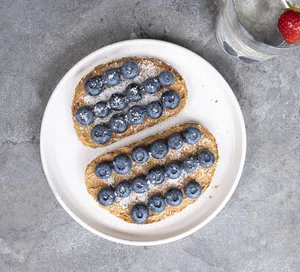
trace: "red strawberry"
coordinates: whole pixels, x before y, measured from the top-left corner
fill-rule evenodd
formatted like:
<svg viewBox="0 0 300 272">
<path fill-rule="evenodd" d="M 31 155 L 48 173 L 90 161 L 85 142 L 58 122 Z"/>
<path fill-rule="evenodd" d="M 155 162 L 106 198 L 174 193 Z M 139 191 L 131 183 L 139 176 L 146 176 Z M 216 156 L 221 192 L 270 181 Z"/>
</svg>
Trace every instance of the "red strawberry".
<svg viewBox="0 0 300 272">
<path fill-rule="evenodd" d="M 290 44 L 293 44 L 300 40 L 300 9 L 296 7 L 298 6 L 292 5 L 288 2 L 287 3 L 289 7 L 289 8 L 285 9 L 285 11 L 280 17 L 278 21 L 278 28 L 280 32 L 283 36 L 286 42 Z"/>
</svg>

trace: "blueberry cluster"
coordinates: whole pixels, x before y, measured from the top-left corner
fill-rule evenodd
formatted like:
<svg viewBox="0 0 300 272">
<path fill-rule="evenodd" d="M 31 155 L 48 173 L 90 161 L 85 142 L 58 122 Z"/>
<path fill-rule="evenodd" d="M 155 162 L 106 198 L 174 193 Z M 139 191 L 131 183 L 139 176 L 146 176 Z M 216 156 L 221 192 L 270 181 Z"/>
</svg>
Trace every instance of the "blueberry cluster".
<svg viewBox="0 0 300 272">
<path fill-rule="evenodd" d="M 173 179 L 177 179 L 182 175 L 183 171 L 187 173 L 191 173 L 195 171 L 199 165 L 203 168 L 209 168 L 213 165 L 215 161 L 215 157 L 213 153 L 208 150 L 202 150 L 196 157 L 190 156 L 185 157 L 182 161 L 172 161 L 165 165 L 165 167 L 159 166 L 155 166 L 150 169 L 147 173 L 145 179 L 150 183 L 156 185 L 160 184 L 164 182 L 165 178 Z"/>
<path fill-rule="evenodd" d="M 131 218 L 138 224 L 144 223 L 148 219 L 150 211 L 154 213 L 158 213 L 164 211 L 167 204 L 171 206 L 177 206 L 181 204 L 183 200 L 183 194 L 181 190 L 177 188 L 171 188 L 163 195 L 159 194 L 155 194 L 150 197 L 147 202 L 147 205 L 142 203 L 135 204 L 130 211 Z M 98 194 L 97 197 L 99 203 L 104 206 L 108 206 L 112 205 L 115 201 L 116 197 L 124 198 L 129 196 L 131 194 L 132 190 L 139 193 L 143 193 L 146 191 L 144 187 L 148 186 L 146 180 L 140 177 L 136 177 L 131 183 L 124 181 L 117 184 L 115 188 L 106 187 L 101 189 Z M 183 190 L 187 198 L 196 199 L 201 195 L 202 191 L 201 185 L 195 181 L 190 181 L 184 186 Z"/>
<path fill-rule="evenodd" d="M 92 96 L 96 96 L 102 93 L 106 86 L 112 87 L 118 84 L 121 79 L 121 75 L 126 79 L 132 79 L 139 75 L 138 63 L 129 60 L 124 62 L 120 69 L 114 68 L 107 69 L 102 76 L 95 76 L 91 77 L 86 80 L 84 85 L 84 89 L 88 95 Z M 161 86 L 166 87 L 171 86 L 174 82 L 174 75 L 168 71 L 164 71 L 159 74 L 158 78 L 149 78 L 144 82 L 142 86 L 134 83 L 128 86 L 126 90 L 126 96 L 130 96 L 128 98 L 130 102 L 134 102 L 139 101 L 138 97 L 135 98 L 136 94 L 130 88 L 137 89 L 135 88 L 142 89 L 151 94 L 155 93 L 159 90 Z"/>
<path fill-rule="evenodd" d="M 131 185 L 132 189 L 137 193 L 144 193 L 148 188 L 149 183 L 156 185 L 163 183 L 166 178 L 172 179 L 176 179 L 180 177 L 183 171 L 187 173 L 191 173 L 195 171 L 199 165 L 204 168 L 210 168 L 214 164 L 215 158 L 214 154 L 208 150 L 202 150 L 197 157 L 189 156 L 185 157 L 182 162 L 176 161 L 172 161 L 168 163 L 165 167 L 159 166 L 155 166 L 150 169 L 145 176 L 139 176 L 132 180 Z M 131 170 L 132 166 L 132 162 L 129 157 L 125 154 L 120 154 L 114 158 L 112 163 L 106 162 L 102 162 L 96 165 L 95 170 L 95 175 L 102 179 L 108 179 L 112 175 L 112 171 L 120 175 L 125 175 Z M 138 158 L 138 163 L 145 162 L 149 159 L 149 153 L 147 152 L 141 146 L 136 148 L 142 148 L 138 151 L 141 153 L 136 153 L 132 156 L 133 162 Z"/>
<path fill-rule="evenodd" d="M 103 179 L 107 179 L 112 175 L 112 171 L 120 175 L 124 175 L 128 173 L 131 169 L 132 165 L 132 162 L 130 158 L 125 154 L 120 154 L 113 158 L 112 163 L 106 162 L 102 162 L 96 165 L 95 170 L 95 175 L 100 178 Z"/>
<path fill-rule="evenodd" d="M 176 179 L 180 177 L 183 172 L 190 173 L 195 172 L 199 164 L 202 168 L 209 168 L 214 164 L 215 160 L 214 154 L 208 150 L 202 150 L 196 157 L 190 156 L 185 157 L 182 162 L 176 161 L 172 161 L 165 165 L 165 167 L 159 166 L 155 166 L 150 169 L 146 175 L 141 175 L 134 178 L 129 182 L 123 181 L 117 184 L 115 188 L 104 188 L 99 191 L 98 196 L 99 203 L 104 206 L 109 206 L 114 203 L 116 197 L 124 198 L 129 196 L 133 190 L 137 194 L 145 193 L 148 189 L 150 184 L 158 185 L 164 182 L 165 178 Z M 120 154 L 113 158 L 112 163 L 106 162 L 102 162 L 96 165 L 95 170 L 95 175 L 102 179 L 107 179 L 111 176 L 113 171 L 120 175 L 125 175 L 132 169 L 132 161 L 140 164 L 145 163 L 152 157 L 158 159 L 162 159 L 166 156 L 170 149 L 178 150 L 182 147 L 184 143 L 189 144 L 196 144 L 201 139 L 201 133 L 198 128 L 191 126 L 184 130 L 182 134 L 178 133 L 174 133 L 169 136 L 166 141 L 159 139 L 151 143 L 149 147 L 139 146 L 132 149 L 130 156 L 124 154 Z M 156 213 L 164 210 L 167 204 L 172 206 L 176 206 L 180 205 L 183 199 L 183 195 L 182 191 L 176 188 L 171 188 L 164 196 L 158 195 L 154 195 L 149 198 L 147 205 L 143 204 L 136 204 L 131 209 L 131 217 L 137 223 L 143 223 L 148 219 L 149 213 L 149 209 Z M 200 196 L 202 190 L 200 184 L 194 181 L 190 181 L 184 188 L 185 195 L 190 198 L 196 198 Z"/>
<path fill-rule="evenodd" d="M 158 119 L 163 113 L 163 108 L 174 109 L 180 104 L 180 97 L 177 92 L 168 90 L 169 91 L 164 92 L 161 98 L 161 101 L 153 101 L 146 106 L 135 105 L 129 108 L 128 112 L 125 114 L 121 113 L 117 113 L 111 116 L 108 124 L 102 124 L 94 126 L 91 132 L 91 139 L 98 144 L 104 144 L 110 140 L 112 136 L 112 132 L 119 133 L 125 132 L 128 128 L 129 124 L 134 125 L 139 125 L 143 123 L 147 116 L 152 119 Z M 96 117 L 105 118 L 109 114 L 112 109 L 117 111 L 125 108 L 128 100 L 123 94 L 113 94 L 110 98 L 108 102 L 100 101 L 93 107 L 85 106 L 78 109 L 76 113 L 76 119 L 79 124 L 84 125 L 90 125 L 94 121 Z"/>
<path fill-rule="evenodd" d="M 94 121 L 96 117 L 100 118 L 104 118 L 108 116 L 111 110 L 118 111 L 125 109 L 129 102 L 137 102 L 141 100 L 144 93 L 155 94 L 162 86 L 165 87 L 171 86 L 174 82 L 174 75 L 168 71 L 162 71 L 157 78 L 148 78 L 140 85 L 136 83 L 132 83 L 127 86 L 124 94 L 117 93 L 112 95 L 108 101 L 101 101 L 92 107 L 88 106 L 84 106 L 78 109 L 75 116 L 78 123 L 85 126 L 89 125 Z M 134 105 L 125 114 L 119 113 L 114 114 L 110 119 L 108 124 L 96 125 L 91 132 L 91 137 L 94 142 L 98 144 L 105 144 L 112 138 L 112 132 L 119 133 L 125 132 L 128 128 L 129 124 L 134 125 L 139 125 L 143 123 L 147 116 L 152 119 L 157 119 L 162 116 L 164 108 L 171 110 L 177 108 L 180 102 L 180 97 L 178 93 L 172 90 L 168 90 L 163 93 L 160 101 L 153 101 L 146 106 Z M 138 65 L 132 61 L 126 61 L 119 70 L 115 68 L 107 69 L 100 78 L 99 76 L 88 78 L 85 83 L 84 90 L 90 95 L 94 96 L 99 94 L 104 90 L 105 86 L 116 86 L 120 81 L 121 75 L 127 79 L 132 79 L 138 75 Z"/>
<path fill-rule="evenodd" d="M 116 93 L 111 95 L 110 99 L 106 102 L 102 101 L 96 104 L 94 108 L 84 107 L 79 110 L 80 114 L 83 110 L 91 116 L 93 112 L 95 117 L 105 118 L 109 114 L 110 110 L 119 111 L 123 110 L 129 102 L 138 102 L 142 99 L 144 92 L 151 94 L 157 93 L 161 86 L 171 86 L 174 82 L 174 75 L 168 71 L 164 71 L 159 74 L 158 78 L 149 78 L 141 85 L 136 83 L 132 83 L 127 86 L 125 90 L 125 94 Z M 150 118 L 156 119 L 160 117 L 164 107 L 168 109 L 173 109 L 177 107 L 180 101 L 180 97 L 176 91 L 168 90 L 163 94 L 160 102 L 156 101 L 152 102 L 151 106 L 147 107 L 147 112 Z M 102 78 L 105 78 L 103 85 L 107 84 L 111 86 L 117 85 L 120 80 L 120 74 L 115 68 L 104 71 Z M 88 125 L 94 120 L 92 117 L 88 119 L 79 114 L 76 119 L 81 125 Z M 96 77 L 88 79 L 86 82 L 92 82 Z M 129 63 L 133 63 L 135 62 L 128 61 L 123 64 Z M 138 73 L 137 69 L 137 73 L 133 74 L 136 76 Z M 117 80 L 111 80 L 116 77 Z M 97 86 L 96 82 L 93 86 Z"/>
<path fill-rule="evenodd" d="M 112 164 L 105 162 L 100 163 L 96 166 L 95 171 L 96 176 L 102 179 L 106 179 L 110 177 L 112 173 L 112 170 L 121 175 L 126 174 L 129 172 L 132 166 L 132 161 L 141 164 L 147 162 L 151 156 L 156 159 L 161 159 L 165 158 L 169 151 L 169 147 L 171 149 L 179 150 L 183 145 L 185 141 L 188 144 L 196 144 L 201 139 L 201 133 L 198 128 L 191 126 L 184 130 L 182 134 L 176 133 L 171 134 L 166 141 L 159 139 L 151 143 L 148 147 L 140 146 L 133 148 L 130 155 L 131 160 L 128 155 L 124 154 L 117 155 L 113 160 Z M 210 167 L 209 161 L 213 159 L 212 165 L 214 161 L 214 155 L 208 151 L 213 157 L 203 157 L 200 152 L 197 159 L 191 156 L 185 158 L 181 165 L 175 163 L 171 163 L 167 165 L 165 170 L 168 177 L 178 178 L 175 176 L 179 174 L 182 169 L 187 172 L 192 172 L 196 170 L 198 163 L 202 166 Z M 163 179 L 160 183 L 161 176 L 160 178 L 159 173 L 163 171 L 155 168 L 147 174 L 148 178 L 151 182 L 159 184 L 163 182 Z M 106 127 L 102 126 L 103 130 L 94 130 L 97 126 L 93 128 L 92 133 L 94 133 L 93 137 L 105 138 L 106 137 L 111 137 L 111 131 Z M 173 172 L 177 169 L 176 173 Z M 162 174 L 163 177 L 166 174 Z"/>
<path fill-rule="evenodd" d="M 86 80 L 84 85 L 84 89 L 88 95 L 92 96 L 96 96 L 100 94 L 105 88 L 107 86 L 111 87 L 116 85 L 120 82 L 121 78 L 121 74 L 124 78 L 128 79 L 132 79 L 138 75 L 138 65 L 134 62 L 129 60 L 125 62 L 124 62 L 120 69 L 112 68 L 111 68 L 107 70 L 103 73 L 102 77 L 98 76 L 91 77 Z"/>
<path fill-rule="evenodd" d="M 112 94 L 109 101 L 101 101 L 97 103 L 94 107 L 84 106 L 78 109 L 76 113 L 76 121 L 82 125 L 88 125 L 92 123 L 96 117 L 103 118 L 107 117 L 111 110 L 117 111 L 121 111 L 127 106 L 129 102 L 137 102 L 141 100 L 143 91 L 144 89 L 139 85 L 134 83 L 129 85 L 126 89 L 126 96 L 120 93 Z M 145 107 L 136 105 L 131 107 L 127 113 L 128 121 L 135 125 L 133 117 L 129 115 L 133 108 L 137 107 L 144 112 L 144 118 L 146 114 L 153 119 L 157 119 L 161 116 L 163 112 L 163 108 L 169 109 L 173 109 L 177 108 L 180 102 L 180 97 L 177 92 L 168 90 L 162 94 L 161 101 L 154 101 L 150 103 Z M 130 87 L 129 91 L 134 91 L 131 93 L 127 93 L 128 87 Z M 144 119 L 140 117 L 142 123 Z"/>
</svg>

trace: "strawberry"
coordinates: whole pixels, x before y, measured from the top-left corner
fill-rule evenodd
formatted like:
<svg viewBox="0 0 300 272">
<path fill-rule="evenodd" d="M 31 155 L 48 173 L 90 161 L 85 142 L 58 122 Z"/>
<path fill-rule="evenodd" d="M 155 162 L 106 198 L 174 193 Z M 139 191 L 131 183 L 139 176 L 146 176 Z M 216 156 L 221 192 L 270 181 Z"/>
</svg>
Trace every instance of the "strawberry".
<svg viewBox="0 0 300 272">
<path fill-rule="evenodd" d="M 292 3 L 287 2 L 288 6 L 289 6 L 281 15 L 278 20 L 278 29 L 284 38 L 287 43 L 292 44 L 293 44 L 300 40 L 300 9 L 295 5 L 290 4 Z"/>
</svg>

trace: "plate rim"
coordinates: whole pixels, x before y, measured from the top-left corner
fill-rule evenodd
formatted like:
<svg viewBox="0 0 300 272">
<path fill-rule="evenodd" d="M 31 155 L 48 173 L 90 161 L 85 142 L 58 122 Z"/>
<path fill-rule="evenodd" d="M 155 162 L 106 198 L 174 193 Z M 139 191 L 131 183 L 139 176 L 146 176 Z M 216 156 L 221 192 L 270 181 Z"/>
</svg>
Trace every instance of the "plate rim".
<svg viewBox="0 0 300 272">
<path fill-rule="evenodd" d="M 152 39 L 136 39 L 132 40 L 126 40 L 107 45 L 96 50 L 87 55 L 70 68 L 63 76 L 55 86 L 47 103 L 42 120 L 40 134 L 40 152 L 43 170 L 47 181 L 56 199 L 66 212 L 79 224 L 94 234 L 108 240 L 126 245 L 145 246 L 161 245 L 179 240 L 192 234 L 200 229 L 210 222 L 226 205 L 233 194 L 240 180 L 244 167 L 246 156 L 247 142 L 246 129 L 242 111 L 237 99 L 231 87 L 217 69 L 215 68 L 207 61 L 199 55 L 192 51 L 182 46 L 170 42 Z M 43 138 L 46 117 L 49 113 L 49 107 L 65 77 L 69 74 L 88 58 L 90 58 L 109 47 L 116 46 L 121 46 L 134 43 L 146 43 L 149 42 L 156 43 L 159 45 L 166 45 L 176 47 L 182 50 L 187 51 L 197 58 L 199 58 L 212 68 L 217 73 L 223 78 L 224 82 L 229 87 L 226 94 L 230 96 L 237 113 L 237 118 L 241 127 L 241 158 L 235 180 L 226 196 L 218 207 L 203 221 L 194 227 L 179 234 L 170 237 L 152 241 L 133 241 L 111 236 L 96 230 L 77 216 L 65 203 L 56 190 L 54 184 L 51 180 L 46 161 L 44 137 Z"/>
</svg>

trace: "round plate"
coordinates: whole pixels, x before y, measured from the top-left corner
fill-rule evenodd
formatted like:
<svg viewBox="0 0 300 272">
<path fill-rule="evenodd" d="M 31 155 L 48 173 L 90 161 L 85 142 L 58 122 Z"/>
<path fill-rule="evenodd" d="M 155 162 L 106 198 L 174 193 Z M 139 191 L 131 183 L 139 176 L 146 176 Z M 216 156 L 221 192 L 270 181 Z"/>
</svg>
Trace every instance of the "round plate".
<svg viewBox="0 0 300 272">
<path fill-rule="evenodd" d="M 246 150 L 246 135 L 244 122 L 240 107 L 230 87 L 218 72 L 206 61 L 194 53 L 180 46 L 158 40 L 130 40 L 107 46 L 98 50 L 81 60 L 64 76 L 55 89 L 49 101 L 43 117 L 40 142 L 42 163 L 46 177 L 52 190 L 60 204 L 77 222 L 92 232 L 104 238 L 117 242 L 134 245 L 149 245 L 160 244 L 176 240 L 191 234 L 205 225 L 222 209 L 231 196 L 237 185 L 243 169 Z M 220 158 L 215 175 L 210 186 L 196 203 L 189 206 L 183 211 L 154 224 L 140 225 L 127 223 L 119 219 L 100 207 L 88 193 L 85 186 L 84 175 L 86 167 L 93 159 L 102 154 L 135 142 L 148 136 L 156 134 L 178 124 L 190 121 L 195 121 L 205 126 L 215 137 L 218 145 Z M 184 110 L 175 117 L 115 143 L 108 147 L 92 149 L 84 146 L 78 139 L 74 130 L 71 112 L 71 106 L 75 88 L 82 77 L 91 71 L 95 66 L 113 60 L 131 56 L 149 56 L 160 59 L 174 67 L 185 79 L 188 90 L 188 100 Z"/>
</svg>

